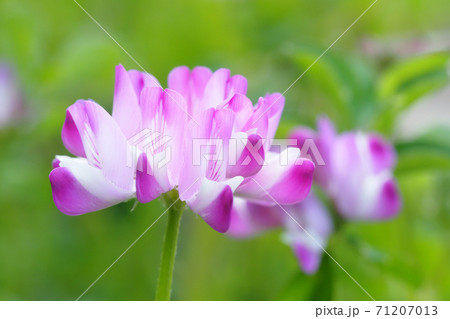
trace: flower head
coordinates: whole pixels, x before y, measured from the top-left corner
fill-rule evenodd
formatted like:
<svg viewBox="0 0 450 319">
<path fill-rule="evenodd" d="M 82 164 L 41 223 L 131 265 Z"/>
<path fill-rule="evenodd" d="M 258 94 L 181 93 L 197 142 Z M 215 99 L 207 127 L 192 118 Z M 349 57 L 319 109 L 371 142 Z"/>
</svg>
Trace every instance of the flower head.
<svg viewBox="0 0 450 319">
<path fill-rule="evenodd" d="M 191 71 L 185 67 L 176 68 L 169 75 L 169 88 L 163 91 L 155 77 L 136 71 L 127 71 L 120 65 L 116 69 L 116 79 L 112 117 L 94 101 L 80 101 L 69 107 L 62 133 L 64 145 L 76 158 L 57 156 L 50 178 L 56 205 L 64 213 L 74 215 L 95 211 L 134 197 L 144 204 L 173 189 L 177 189 L 181 200 L 202 217 L 211 227 L 220 232 L 224 232 L 229 228 L 234 196 L 246 197 L 251 202 L 274 205 L 273 198 L 283 204 L 294 204 L 304 199 L 310 190 L 314 165 L 310 160 L 298 160 L 298 149 L 289 149 L 279 154 L 270 151 L 271 140 L 275 134 L 284 104 L 284 99 L 279 93 L 266 95 L 254 106 L 246 96 L 247 80 L 239 75 L 230 76 L 230 70 L 223 69 L 213 72 L 204 67 L 196 67 Z M 280 159 L 284 157 L 289 158 L 284 164 Z"/>
<path fill-rule="evenodd" d="M 401 207 L 401 199 L 395 179 L 392 172 L 396 162 L 396 153 L 391 144 L 377 134 L 371 133 L 367 134 L 360 132 L 348 132 L 340 134 L 336 134 L 333 126 L 328 119 L 323 118 L 318 121 L 318 133 L 305 128 L 298 128 L 291 133 L 290 137 L 297 139 L 297 144 L 300 148 L 307 139 L 313 139 L 316 143 L 319 151 L 324 161 L 324 165 L 316 165 L 315 179 L 331 198 L 340 214 L 348 219 L 361 219 L 372 220 L 389 218 L 397 214 Z"/>
</svg>

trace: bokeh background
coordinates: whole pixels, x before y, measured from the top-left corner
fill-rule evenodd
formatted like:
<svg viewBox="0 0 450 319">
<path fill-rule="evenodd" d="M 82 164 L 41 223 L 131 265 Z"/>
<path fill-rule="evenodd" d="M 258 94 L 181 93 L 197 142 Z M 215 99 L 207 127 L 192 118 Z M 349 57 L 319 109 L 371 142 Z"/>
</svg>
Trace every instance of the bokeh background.
<svg viewBox="0 0 450 319">
<path fill-rule="evenodd" d="M 379 131 L 395 144 L 399 154 L 396 173 L 404 199 L 404 209 L 396 219 L 379 223 L 348 223 L 332 236 L 327 249 L 355 279 L 377 300 L 445 300 L 450 298 L 450 93 L 449 84 L 450 26 L 450 2 L 446 0 L 379 0 L 345 36 L 286 93 L 286 107 L 278 134 L 281 138 L 296 125 L 314 125 L 316 115 L 327 114 L 341 130 L 358 129 Z M 140 69 L 72 0 L 0 0 L 0 60 L 15 69 L 24 96 L 25 112 L 14 124 L 0 128 L 0 300 L 75 300 L 164 210 L 159 201 L 133 208 L 132 201 L 98 212 L 76 217 L 65 216 L 54 207 L 48 178 L 54 154 L 68 154 L 61 143 L 60 134 L 66 108 L 77 99 L 92 98 L 111 111 L 114 80 L 114 66 L 121 63 L 128 69 Z M 225 0 L 193 1 L 79 0 L 80 4 L 148 71 L 165 83 L 168 72 L 177 65 L 204 65 L 214 69 L 226 67 L 249 78 L 249 95 L 253 101 L 267 92 L 282 92 L 371 4 L 371 0 L 264 1 Z M 183 215 L 174 279 L 173 299 L 178 300 L 368 300 L 367 295 L 326 256 L 319 272 L 314 277 L 302 274 L 289 247 L 280 242 L 280 232 L 273 231 L 249 240 L 235 240 L 215 232 L 189 210 Z M 82 300 L 152 300 L 154 296 L 165 222 L 165 216 L 83 296 Z"/>
</svg>

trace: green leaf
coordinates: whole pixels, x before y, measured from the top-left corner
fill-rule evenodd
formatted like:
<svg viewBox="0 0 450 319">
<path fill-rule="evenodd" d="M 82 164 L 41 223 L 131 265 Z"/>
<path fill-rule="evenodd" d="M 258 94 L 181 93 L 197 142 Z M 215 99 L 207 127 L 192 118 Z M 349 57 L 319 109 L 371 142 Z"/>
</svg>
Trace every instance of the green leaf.
<svg viewBox="0 0 450 319">
<path fill-rule="evenodd" d="M 348 99 L 347 94 L 340 84 L 340 77 L 333 63 L 327 58 L 323 57 L 315 63 L 314 62 L 319 55 L 317 52 L 303 51 L 294 55 L 294 60 L 303 73 L 306 71 L 307 76 L 315 82 L 315 84 L 319 85 L 324 95 L 325 95 L 340 108 L 346 108 L 347 100 Z"/>
<path fill-rule="evenodd" d="M 292 301 L 299 300 L 326 301 L 332 300 L 333 294 L 333 272 L 335 265 L 329 256 L 324 254 L 322 257 L 321 264 L 317 272 L 312 275 L 307 275 L 300 270 L 297 274 L 295 274 L 290 282 L 286 286 L 278 296 L 277 300 L 288 300 Z"/>
<path fill-rule="evenodd" d="M 373 110 L 376 103 L 376 95 L 373 86 L 373 79 L 374 73 L 371 66 L 359 58 L 336 55 L 328 52 L 317 61 L 316 60 L 323 51 L 315 50 L 308 48 L 303 48 L 293 55 L 293 59 L 301 72 L 307 72 L 303 81 L 312 80 L 313 84 L 317 89 L 317 93 L 329 100 L 330 110 L 336 112 L 335 116 L 337 117 L 339 126 L 343 129 L 348 129 L 358 126 L 368 118 L 372 116 Z"/>
<path fill-rule="evenodd" d="M 398 111 L 405 109 L 418 99 L 432 91 L 441 87 L 449 81 L 448 68 L 450 56 L 448 53 L 437 53 L 413 58 L 399 63 L 395 65 L 385 72 L 380 78 L 378 84 L 378 93 L 380 98 L 389 108 L 393 107 Z"/>
<path fill-rule="evenodd" d="M 446 129 L 437 129 L 432 131 L 431 131 L 416 139 L 411 141 L 399 142 L 395 145 L 398 153 L 399 159 L 396 171 L 397 174 L 409 173 L 418 171 L 429 170 L 446 170 L 450 169 L 450 130 Z"/>
<path fill-rule="evenodd" d="M 300 270 L 292 277 L 290 281 L 281 292 L 276 299 L 286 301 L 305 301 L 310 299 L 310 295 L 317 280 L 317 275 L 307 275 Z"/>
</svg>

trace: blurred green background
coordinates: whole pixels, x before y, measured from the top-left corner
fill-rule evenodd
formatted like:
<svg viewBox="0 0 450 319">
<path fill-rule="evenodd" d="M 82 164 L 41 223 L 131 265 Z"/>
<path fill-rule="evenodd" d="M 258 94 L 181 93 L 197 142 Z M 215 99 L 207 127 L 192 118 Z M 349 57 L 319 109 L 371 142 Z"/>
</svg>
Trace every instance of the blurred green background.
<svg viewBox="0 0 450 319">
<path fill-rule="evenodd" d="M 331 237 L 328 250 L 353 277 L 377 300 L 450 299 L 450 143 L 449 122 L 450 94 L 444 94 L 449 82 L 450 2 L 446 0 L 379 0 L 344 37 L 286 93 L 286 107 L 278 134 L 282 138 L 294 125 L 313 125 L 318 114 L 327 114 L 342 129 L 378 130 L 394 142 L 400 155 L 396 173 L 404 200 L 404 209 L 395 220 L 378 223 L 349 223 Z M 131 212 L 133 201 L 103 211 L 76 217 L 64 216 L 53 204 L 48 176 L 54 154 L 68 154 L 61 143 L 60 132 L 65 116 L 65 109 L 77 99 L 92 98 L 111 111 L 114 80 L 114 66 L 121 63 L 128 69 L 140 69 L 73 1 L 0 0 L 0 60 L 9 63 L 16 69 L 26 100 L 27 115 L 13 127 L 0 130 L 0 300 L 74 300 L 164 211 L 161 203 L 140 204 Z M 373 1 L 368 0 L 272 1 L 217 0 L 203 1 L 78 1 L 149 72 L 155 75 L 164 86 L 168 71 L 179 65 L 204 65 L 214 69 L 225 67 L 249 79 L 249 95 L 253 101 L 267 92 L 283 92 Z M 173 300 L 306 300 L 310 299 L 367 300 L 367 295 L 336 265 L 325 256 L 319 274 L 312 276 L 302 274 L 289 247 L 280 242 L 280 232 L 273 231 L 251 240 L 235 240 L 215 232 L 190 211 L 183 216 L 174 277 Z M 165 221 L 165 216 L 83 296 L 82 300 L 152 300 L 154 295 Z M 424 124 L 422 120 L 431 117 L 435 120 Z"/>
</svg>

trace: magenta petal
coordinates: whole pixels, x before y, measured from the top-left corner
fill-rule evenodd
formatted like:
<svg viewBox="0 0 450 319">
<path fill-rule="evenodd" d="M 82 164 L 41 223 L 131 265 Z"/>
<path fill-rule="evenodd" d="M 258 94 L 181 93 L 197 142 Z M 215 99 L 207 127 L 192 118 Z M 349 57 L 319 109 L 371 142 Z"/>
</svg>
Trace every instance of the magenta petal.
<svg viewBox="0 0 450 319">
<path fill-rule="evenodd" d="M 293 250 L 298 260 L 303 271 L 308 274 L 314 274 L 318 269 L 321 261 L 322 253 L 317 251 L 316 249 L 310 249 L 306 247 L 301 244 L 293 244 Z"/>
<path fill-rule="evenodd" d="M 68 215 L 78 215 L 99 210 L 108 206 L 110 204 L 97 198 L 87 191 L 74 177 L 66 167 L 60 167 L 51 171 L 49 178 L 50 178 L 54 201 L 57 208 L 62 212 Z"/>
<path fill-rule="evenodd" d="M 207 186 L 201 188 L 196 198 L 187 202 L 190 208 L 204 219 L 207 224 L 217 231 L 222 233 L 228 230 L 230 223 L 230 213 L 233 202 L 233 193 L 231 187 L 225 184 L 221 185 L 215 182 L 207 181 Z"/>
<path fill-rule="evenodd" d="M 233 195 L 230 187 L 228 185 L 220 194 L 209 206 L 198 212 L 201 217 L 205 220 L 205 222 L 215 230 L 222 233 L 227 231 L 229 227 L 230 221 L 230 212 L 232 205 L 233 199 Z"/>
<path fill-rule="evenodd" d="M 392 145 L 386 141 L 380 136 L 375 134 L 370 134 L 368 137 L 368 146 L 370 154 L 372 160 L 373 170 L 376 174 L 377 173 L 385 169 L 390 169 L 395 166 L 396 158 L 396 154 L 394 149 Z"/>
<path fill-rule="evenodd" d="M 263 231 L 281 226 L 283 222 L 285 213 L 277 206 L 264 206 L 251 203 L 243 199 L 236 197 L 233 202 L 233 206 L 231 212 L 231 217 L 230 226 L 227 232 L 228 235 L 238 238 L 253 236 Z"/>
<path fill-rule="evenodd" d="M 109 207 L 132 197 L 131 192 L 121 191 L 104 178 L 99 170 L 90 166 L 86 163 L 81 165 L 76 165 L 73 167 L 59 167 L 52 170 L 49 177 L 51 184 L 54 202 L 58 209 L 62 212 L 68 215 L 78 215 L 95 211 Z M 73 161 L 77 161 L 77 159 L 70 159 Z"/>
<path fill-rule="evenodd" d="M 82 157 L 86 157 L 84 147 L 78 130 L 77 125 L 74 121 L 70 109 L 66 110 L 66 118 L 62 130 L 62 140 L 64 145 L 69 152 L 76 156 Z"/>
<path fill-rule="evenodd" d="M 238 194 L 254 202 L 269 205 L 281 204 L 284 205 L 289 205 L 297 203 L 301 201 L 308 195 L 311 188 L 314 169 L 314 164 L 309 160 L 296 158 L 299 152 L 297 149 L 289 148 L 281 154 L 275 154 L 271 153 L 266 165 L 254 176 L 246 179 L 244 183 L 240 185 L 237 191 Z M 289 159 L 289 163 L 282 163 L 282 159 L 285 155 Z"/>
<path fill-rule="evenodd" d="M 148 161 L 145 153 L 142 153 L 138 160 L 136 176 L 136 195 L 139 202 L 144 203 L 150 202 L 160 196 L 164 191 L 154 176 Z"/>
<path fill-rule="evenodd" d="M 382 186 L 378 200 L 373 217 L 376 219 L 384 219 L 393 217 L 398 214 L 401 209 L 402 203 L 400 194 L 398 188 L 394 179 L 390 179 Z"/>
<path fill-rule="evenodd" d="M 57 158 L 55 158 L 52 162 L 52 168 L 58 168 L 60 165 L 60 160 Z"/>
<path fill-rule="evenodd" d="M 281 204 L 294 204 L 303 200 L 309 193 L 311 188 L 314 169 L 314 164 L 308 160 L 299 159 L 293 167 L 285 172 L 279 179 L 270 189 L 270 194 Z"/>
<path fill-rule="evenodd" d="M 264 163 L 264 159 L 265 155 L 262 138 L 259 135 L 253 134 L 248 137 L 243 150 L 235 155 L 237 158 L 236 163 L 229 164 L 227 168 L 226 174 L 228 178 L 236 176 L 240 176 L 247 177 L 255 175 L 262 167 Z M 239 138 L 236 142 L 236 144 L 243 143 Z"/>
</svg>

